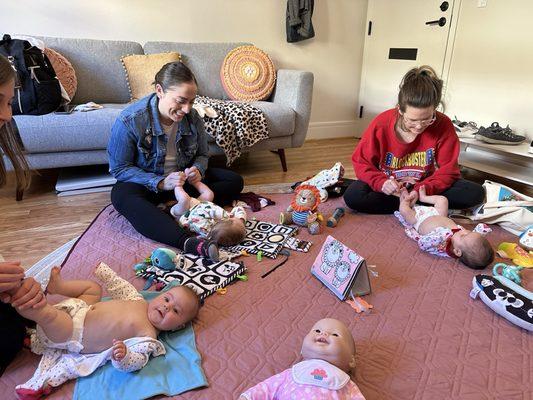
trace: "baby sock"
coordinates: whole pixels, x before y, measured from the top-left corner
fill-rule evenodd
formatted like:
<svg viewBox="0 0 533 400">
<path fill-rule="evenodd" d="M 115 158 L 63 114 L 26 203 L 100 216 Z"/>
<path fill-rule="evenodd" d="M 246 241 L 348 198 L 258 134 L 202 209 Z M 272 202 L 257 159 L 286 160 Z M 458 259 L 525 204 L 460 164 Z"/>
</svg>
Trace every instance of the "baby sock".
<svg viewBox="0 0 533 400">
<path fill-rule="evenodd" d="M 218 246 L 216 243 L 203 238 L 197 237 L 191 237 L 185 240 L 184 249 L 185 253 L 197 255 L 202 257 L 206 257 L 215 262 L 219 262 L 219 251 Z"/>
</svg>

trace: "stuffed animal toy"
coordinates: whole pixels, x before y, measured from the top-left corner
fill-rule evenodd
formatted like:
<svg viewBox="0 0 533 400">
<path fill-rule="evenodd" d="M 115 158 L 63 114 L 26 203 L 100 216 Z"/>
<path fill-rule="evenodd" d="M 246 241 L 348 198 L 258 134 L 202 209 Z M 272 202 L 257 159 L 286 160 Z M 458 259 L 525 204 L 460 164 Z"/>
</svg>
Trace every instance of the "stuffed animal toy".
<svg viewBox="0 0 533 400">
<path fill-rule="evenodd" d="M 317 188 L 311 185 L 301 185 L 296 188 L 294 196 L 292 201 L 286 212 L 282 212 L 280 215 L 280 224 L 284 224 L 289 225 L 293 223 L 300 226 L 307 227 L 309 232 L 314 235 L 320 233 L 320 226 L 318 210 L 318 206 L 321 202 L 320 198 L 320 194 Z"/>
<path fill-rule="evenodd" d="M 150 257 L 148 257 L 142 262 L 135 265 L 134 269 L 138 275 L 146 271 L 147 267 L 154 266 L 166 271 L 172 271 L 183 268 L 185 264 L 185 258 L 180 254 L 178 254 L 171 250 L 166 248 L 156 248 L 152 253 Z M 142 290 L 147 290 L 152 284 L 155 277 L 150 277 Z"/>
<path fill-rule="evenodd" d="M 310 179 L 302 182 L 301 185 L 310 185 L 315 186 L 318 190 L 320 194 L 320 198 L 321 202 L 327 201 L 328 197 L 328 193 L 326 189 L 327 188 L 336 184 L 337 184 L 344 174 L 344 168 L 341 162 L 337 162 L 331 169 L 327 170 L 323 170 Z"/>
</svg>

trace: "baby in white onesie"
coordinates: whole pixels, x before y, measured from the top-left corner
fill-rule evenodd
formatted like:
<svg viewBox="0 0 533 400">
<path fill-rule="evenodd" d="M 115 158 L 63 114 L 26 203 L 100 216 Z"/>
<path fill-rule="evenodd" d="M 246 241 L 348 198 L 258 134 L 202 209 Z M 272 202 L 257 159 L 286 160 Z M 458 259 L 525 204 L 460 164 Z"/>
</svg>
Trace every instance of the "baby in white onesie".
<svg viewBox="0 0 533 400">
<path fill-rule="evenodd" d="M 190 197 L 183 188 L 186 177 L 184 172 L 181 179 L 178 183 L 174 190 L 177 202 L 170 210 L 171 215 L 176 219 L 181 226 L 222 246 L 230 246 L 238 244 L 243 241 L 246 235 L 246 231 L 245 224 L 247 216 L 246 211 L 240 206 L 236 206 L 229 212 L 212 202 L 214 198 L 214 194 L 208 186 L 199 180 L 195 181 L 188 181 L 199 193 L 198 198 Z"/>
<path fill-rule="evenodd" d="M 100 263 L 95 270 L 95 276 L 113 300 L 101 302 L 102 288 L 97 282 L 86 280 L 62 280 L 58 266 L 53 269 L 47 289 L 48 293 L 62 295 L 70 298 L 53 306 L 48 304 L 38 309 L 17 310 L 23 317 L 37 322 L 37 329 L 31 340 L 32 351 L 43 356 L 34 376 L 16 389 L 19 396 L 37 396 L 49 393 L 52 387 L 56 387 L 71 379 L 89 375 L 100 366 L 110 360 L 115 368 L 128 372 L 140 369 L 148 362 L 150 356 L 165 354 L 164 346 L 157 338 L 159 332 L 181 329 L 198 314 L 199 306 L 199 299 L 193 290 L 185 286 L 176 286 L 147 302 L 130 283 L 119 277 L 107 265 Z"/>
</svg>

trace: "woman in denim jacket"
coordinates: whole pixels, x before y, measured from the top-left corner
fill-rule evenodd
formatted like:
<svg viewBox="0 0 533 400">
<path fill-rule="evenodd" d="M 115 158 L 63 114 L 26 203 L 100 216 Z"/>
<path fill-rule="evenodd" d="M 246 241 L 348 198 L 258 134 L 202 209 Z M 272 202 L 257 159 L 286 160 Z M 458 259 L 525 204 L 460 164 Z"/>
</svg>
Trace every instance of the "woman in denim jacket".
<svg viewBox="0 0 533 400">
<path fill-rule="evenodd" d="M 182 171 L 186 173 L 187 179 L 184 188 L 190 196 L 195 197 L 199 195 L 190 183 L 201 180 L 211 188 L 215 195 L 214 201 L 220 205 L 230 204 L 243 189 L 243 178 L 232 171 L 219 168 L 208 168 L 208 143 L 202 120 L 192 107 L 197 91 L 197 82 L 191 70 L 179 61 L 166 64 L 156 75 L 155 81 L 156 92 L 139 100 L 125 109 L 115 121 L 108 146 L 110 172 L 118 181 L 113 188 L 111 198 L 114 207 L 129 220 L 137 231 L 150 239 L 191 252 L 216 258 L 214 244 L 191 238 L 192 234 L 180 227 L 169 214 L 160 209 L 156 205 L 175 199 L 173 189 L 181 178 L 178 172 Z"/>
</svg>

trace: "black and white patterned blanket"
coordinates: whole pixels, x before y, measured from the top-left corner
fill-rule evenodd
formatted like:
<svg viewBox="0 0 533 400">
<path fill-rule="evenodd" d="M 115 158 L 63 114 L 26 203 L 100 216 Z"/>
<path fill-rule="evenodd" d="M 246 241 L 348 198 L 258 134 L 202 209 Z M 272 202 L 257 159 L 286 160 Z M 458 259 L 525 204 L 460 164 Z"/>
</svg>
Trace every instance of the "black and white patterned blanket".
<svg viewBox="0 0 533 400">
<path fill-rule="evenodd" d="M 275 259 L 288 239 L 294 236 L 297 232 L 298 228 L 294 226 L 287 226 L 263 221 L 253 220 L 247 220 L 246 225 L 247 233 L 245 239 L 237 245 L 225 248 L 226 251 L 237 253 L 241 251 L 245 251 L 250 254 L 258 254 L 260 251 L 263 256 Z"/>
<path fill-rule="evenodd" d="M 247 103 L 214 99 L 202 96 L 197 96 L 195 100 L 195 105 L 212 107 L 218 115 L 213 118 L 206 115 L 204 118 L 204 124 L 207 133 L 214 138 L 217 144 L 225 152 L 228 167 L 241 155 L 242 149 L 249 147 L 260 141 L 268 138 L 269 134 L 265 116 L 261 110 Z"/>
<path fill-rule="evenodd" d="M 194 290 L 201 300 L 202 300 L 219 289 L 223 288 L 236 279 L 237 275 L 243 274 L 246 269 L 245 265 L 241 262 L 234 262 L 225 260 L 214 264 L 206 263 L 204 258 L 195 256 L 188 254 L 181 254 L 179 268 L 173 271 L 166 271 L 150 264 L 144 271 L 137 273 L 138 276 L 166 285 L 175 280 L 181 285 L 187 286 Z"/>
</svg>

